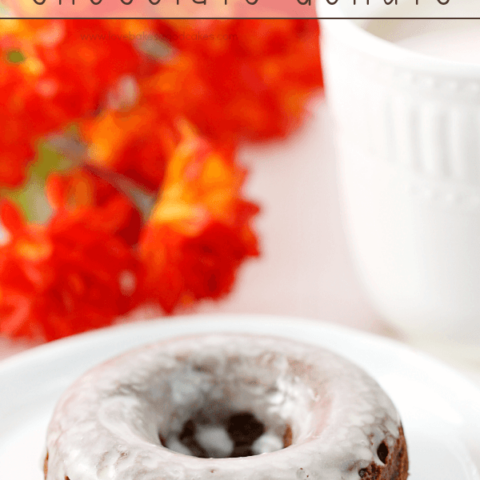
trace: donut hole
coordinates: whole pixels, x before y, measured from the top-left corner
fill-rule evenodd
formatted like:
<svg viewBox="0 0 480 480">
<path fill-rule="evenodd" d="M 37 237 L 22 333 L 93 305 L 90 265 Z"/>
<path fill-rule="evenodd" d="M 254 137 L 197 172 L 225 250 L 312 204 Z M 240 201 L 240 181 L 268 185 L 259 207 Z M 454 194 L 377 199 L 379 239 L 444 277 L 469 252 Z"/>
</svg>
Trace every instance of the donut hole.
<svg viewBox="0 0 480 480">
<path fill-rule="evenodd" d="M 284 443 L 281 437 L 266 431 L 265 425 L 261 422 L 250 412 L 236 412 L 217 420 L 215 423 L 206 423 L 200 414 L 186 421 L 180 433 L 171 433 L 165 441 L 161 435 L 161 443 L 166 447 L 177 452 L 202 458 L 222 458 L 245 457 L 275 451 L 284 447 Z"/>
<path fill-rule="evenodd" d="M 387 446 L 384 441 L 379 446 L 377 450 L 377 454 L 380 461 L 385 464 L 388 456 L 389 451 Z"/>
<path fill-rule="evenodd" d="M 170 432 L 166 437 L 159 433 L 160 443 L 165 447 L 176 452 L 201 458 L 225 458 L 246 457 L 276 451 L 291 445 L 291 429 L 289 425 L 285 426 L 283 436 L 275 432 L 279 431 L 278 424 L 273 431 L 269 431 L 265 425 L 250 412 L 232 412 L 225 414 L 224 412 L 216 418 L 207 418 L 201 410 L 191 418 L 185 421 L 180 432 Z"/>
<path fill-rule="evenodd" d="M 269 353 L 266 357 L 242 358 L 218 358 L 214 355 L 194 355 L 179 362 L 183 367 L 171 372 L 165 385 L 157 386 L 156 390 L 163 393 L 158 402 L 159 408 L 158 437 L 160 445 L 175 452 L 201 458 L 221 458 L 244 457 L 274 452 L 286 448 L 311 435 L 312 394 L 307 387 L 299 378 L 295 369 L 282 355 Z"/>
</svg>

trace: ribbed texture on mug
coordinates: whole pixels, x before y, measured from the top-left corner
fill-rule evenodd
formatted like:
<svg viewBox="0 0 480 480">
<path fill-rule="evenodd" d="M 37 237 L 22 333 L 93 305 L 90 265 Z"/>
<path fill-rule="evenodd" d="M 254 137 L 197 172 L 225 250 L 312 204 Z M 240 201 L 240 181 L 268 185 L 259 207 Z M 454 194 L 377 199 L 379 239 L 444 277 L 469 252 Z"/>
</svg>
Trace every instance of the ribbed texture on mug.
<svg viewBox="0 0 480 480">
<path fill-rule="evenodd" d="M 430 73 L 387 65 L 335 42 L 335 46 L 330 44 L 324 59 L 327 94 L 337 126 L 344 135 L 366 152 L 382 161 L 393 163 L 427 178 L 452 180 L 471 185 L 480 185 L 480 81 L 457 79 L 453 75 L 432 77 Z"/>
</svg>

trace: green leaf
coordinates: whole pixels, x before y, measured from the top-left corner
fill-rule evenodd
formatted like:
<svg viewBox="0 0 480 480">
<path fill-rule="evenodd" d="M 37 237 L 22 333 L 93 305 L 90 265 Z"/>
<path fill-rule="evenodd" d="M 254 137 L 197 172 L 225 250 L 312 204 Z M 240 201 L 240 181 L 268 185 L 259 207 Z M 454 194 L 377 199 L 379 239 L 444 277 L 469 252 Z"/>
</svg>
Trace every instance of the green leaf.
<svg viewBox="0 0 480 480">
<path fill-rule="evenodd" d="M 51 209 L 48 203 L 45 193 L 45 183 L 49 174 L 54 171 L 63 171 L 71 168 L 71 162 L 61 154 L 57 152 L 45 142 L 38 144 L 37 153 L 37 159 L 29 168 L 26 183 L 17 189 L 2 189 L 0 192 L 1 197 L 9 198 L 21 207 L 26 218 L 30 222 L 42 223 L 47 221 L 51 213 Z"/>
</svg>

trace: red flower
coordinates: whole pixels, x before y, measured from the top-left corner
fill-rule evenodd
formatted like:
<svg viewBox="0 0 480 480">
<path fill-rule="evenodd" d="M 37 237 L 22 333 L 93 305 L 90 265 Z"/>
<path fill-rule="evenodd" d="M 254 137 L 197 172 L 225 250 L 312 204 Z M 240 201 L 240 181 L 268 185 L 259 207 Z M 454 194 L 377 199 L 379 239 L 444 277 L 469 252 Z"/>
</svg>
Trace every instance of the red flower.
<svg viewBox="0 0 480 480">
<path fill-rule="evenodd" d="M 128 245 L 134 245 L 138 242 L 142 221 L 141 215 L 138 209 L 125 194 L 115 188 L 111 183 L 84 169 L 76 169 L 67 173 L 53 173 L 48 178 L 46 188 L 49 202 L 58 212 L 75 219 L 78 223 L 88 225 L 95 230 L 103 230 L 110 234 L 120 236 Z"/>
<path fill-rule="evenodd" d="M 237 142 L 241 140 L 262 140 L 285 136 L 300 124 L 304 117 L 306 102 L 312 92 L 322 86 L 320 59 L 318 22 L 314 20 L 261 20 L 243 19 L 237 20 L 158 21 L 155 25 L 156 31 L 177 48 L 180 53 L 164 65 L 156 80 L 159 89 L 166 95 L 165 100 L 185 116 L 208 138 L 223 142 Z"/>
<path fill-rule="evenodd" d="M 182 257 L 179 263 L 179 269 L 185 279 L 185 289 L 190 292 L 194 300 L 205 298 L 211 298 L 216 299 L 229 292 L 234 283 L 236 271 L 246 257 L 257 254 L 256 250 L 249 251 L 250 246 L 246 244 L 235 229 L 218 222 L 213 222 L 204 228 L 200 235 L 186 238 L 182 247 Z"/>
<path fill-rule="evenodd" d="M 149 221 L 143 231 L 140 243 L 140 252 L 145 272 L 143 291 L 144 299 L 158 302 L 166 312 L 171 313 L 178 305 L 185 304 L 204 298 L 218 298 L 227 293 L 232 287 L 237 269 L 246 258 L 258 255 L 257 241 L 250 225 L 251 219 L 258 211 L 259 207 L 241 198 L 241 191 L 245 172 L 215 150 L 207 143 L 186 130 L 185 137 L 168 166 L 164 185 L 158 202 Z"/>
<path fill-rule="evenodd" d="M 158 302 L 168 314 L 178 307 L 205 298 L 219 298 L 232 288 L 237 270 L 244 260 L 258 255 L 257 238 L 250 224 L 259 208 L 241 196 L 246 172 L 235 163 L 232 154 L 242 140 L 264 140 L 287 135 L 304 119 L 308 96 L 322 84 L 318 42 L 318 23 L 314 20 L 256 20 L 192 21 L 25 20 L 0 22 L 0 103 L 3 115 L 0 124 L 0 185 L 17 186 L 25 179 L 25 172 L 40 139 L 75 124 L 87 144 L 90 164 L 86 168 L 49 176 L 46 193 L 55 212 L 47 225 L 27 225 L 13 204 L 4 203 L 0 217 L 10 236 L 0 248 L 0 332 L 12 336 L 40 337 L 49 340 L 109 324 L 141 301 Z M 140 212 L 121 191 L 93 173 L 97 167 L 127 176 L 151 191 L 161 190 L 157 203 L 143 230 Z M 145 29 L 156 32 L 171 42 L 172 55 L 154 59 L 140 51 L 130 34 Z M 159 44 L 141 45 L 143 51 L 158 48 Z"/>
<path fill-rule="evenodd" d="M 27 164 L 35 158 L 33 152 L 38 140 L 47 134 L 61 130 L 77 119 L 93 112 L 104 102 L 107 90 L 115 85 L 122 77 L 139 73 L 143 64 L 141 55 L 130 41 L 112 34 L 112 23 L 98 20 L 66 20 L 14 21 L 4 20 L 0 25 L 0 103 L 3 115 L 0 121 L 0 185 L 17 186 L 25 179 L 25 169 Z"/>
<path fill-rule="evenodd" d="M 34 85 L 29 81 L 29 77 L 25 75 L 23 69 L 17 65 L 0 60 L 0 106 L 2 110 L 2 115 L 0 121 L 0 185 L 15 186 L 21 184 L 24 179 L 28 163 L 34 159 L 35 140 L 39 122 L 33 119 L 33 106 L 37 105 L 39 96 L 34 90 Z"/>
<path fill-rule="evenodd" d="M 23 20 L 14 24 L 17 28 L 7 28 L 5 33 L 0 37 L 4 53 L 18 50 L 25 58 L 18 65 L 29 73 L 39 95 L 49 102 L 49 110 L 36 112 L 42 116 L 34 120 L 49 120 L 48 128 L 74 119 L 91 112 L 98 108 L 108 89 L 112 87 L 122 76 L 139 74 L 144 66 L 145 59 L 132 42 L 118 34 L 118 23 L 106 20 L 73 20 Z"/>
<path fill-rule="evenodd" d="M 3 203 L 1 213 L 1 221 L 10 234 L 8 242 L 0 248 L 0 332 L 11 337 L 30 337 L 51 340 L 110 324 L 115 318 L 131 308 L 132 294 L 135 289 L 137 264 L 131 250 L 121 239 L 105 230 L 95 229 L 85 221 L 63 211 L 56 214 L 47 226 L 25 224 L 17 209 L 11 203 Z"/>
</svg>

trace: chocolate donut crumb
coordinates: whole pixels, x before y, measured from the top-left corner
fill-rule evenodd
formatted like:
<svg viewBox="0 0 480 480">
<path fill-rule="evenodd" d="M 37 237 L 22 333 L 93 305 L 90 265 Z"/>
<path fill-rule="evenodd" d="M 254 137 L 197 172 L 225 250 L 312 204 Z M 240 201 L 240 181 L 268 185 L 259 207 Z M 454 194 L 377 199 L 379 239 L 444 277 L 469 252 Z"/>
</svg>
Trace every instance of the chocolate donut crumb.
<svg viewBox="0 0 480 480">
<path fill-rule="evenodd" d="M 292 444 L 292 430 L 290 425 L 287 425 L 286 428 L 283 438 L 283 441 L 284 449 Z"/>
</svg>

